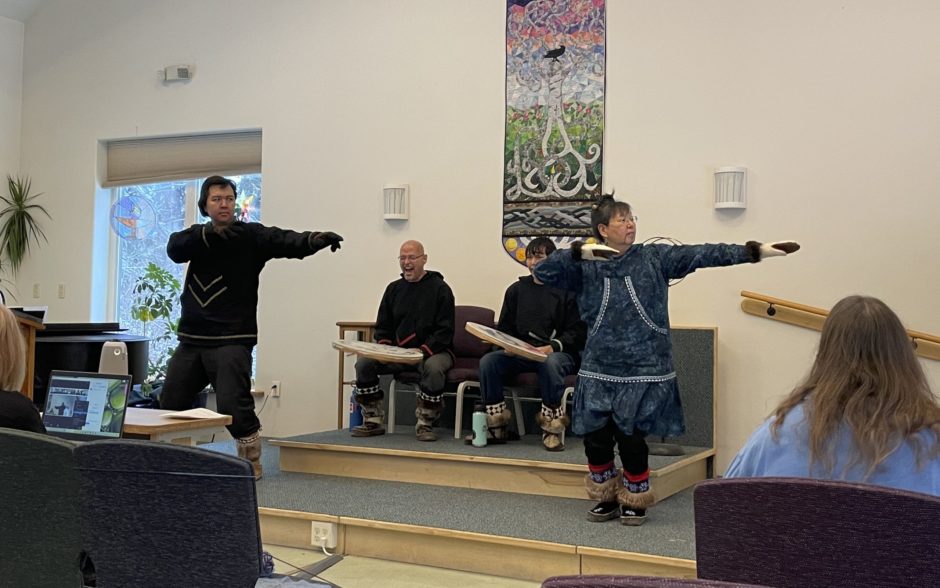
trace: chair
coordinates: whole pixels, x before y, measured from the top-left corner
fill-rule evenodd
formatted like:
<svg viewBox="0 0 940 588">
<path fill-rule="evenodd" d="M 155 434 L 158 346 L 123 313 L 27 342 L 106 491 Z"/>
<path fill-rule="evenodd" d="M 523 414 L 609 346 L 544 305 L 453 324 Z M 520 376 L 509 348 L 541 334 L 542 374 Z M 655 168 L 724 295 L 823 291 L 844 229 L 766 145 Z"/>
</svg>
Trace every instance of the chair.
<svg viewBox="0 0 940 588">
<path fill-rule="evenodd" d="M 511 382 L 504 386 L 504 390 L 512 399 L 518 434 L 524 436 L 526 432 L 525 421 L 521 401 L 533 397 L 541 399 L 538 389 L 538 377 L 536 372 L 519 373 Z M 467 382 L 467 387 L 458 390 L 456 402 L 455 427 L 454 438 L 459 439 L 462 433 L 463 396 L 468 387 L 475 387 L 479 390 L 481 385 L 477 382 Z M 573 374 L 566 377 L 565 382 L 566 387 L 562 395 L 561 405 L 566 407 L 569 397 L 573 394 L 577 376 Z M 561 442 L 564 443 L 565 437 L 564 431 L 561 436 Z"/>
<path fill-rule="evenodd" d="M 690 579 L 646 576 L 594 575 L 584 575 L 580 576 L 558 576 L 549 578 L 542 583 L 542 588 L 670 588 L 693 587 L 733 588 L 762 588 L 758 585 L 748 584 L 732 583 L 701 579 Z"/>
<path fill-rule="evenodd" d="M 864 484 L 796 478 L 742 478 L 710 480 L 699 483 L 694 490 L 694 510 L 698 577 L 717 580 L 758 583 L 782 587 L 801 586 L 940 586 L 940 497 Z"/>
<path fill-rule="evenodd" d="M 81 548 L 81 530 L 79 522 L 79 483 L 74 469 L 73 444 L 47 435 L 4 428 L 0 428 L 0 502 L 3 506 L 0 526 L 0 585 L 58 588 L 83 585 L 78 562 Z"/>
<path fill-rule="evenodd" d="M 81 488 L 81 516 L 84 547 L 94 563 L 99 586 L 133 586 L 138 588 L 172 586 L 237 587 L 254 587 L 261 573 L 261 544 L 255 483 L 250 463 L 239 458 L 196 448 L 134 440 L 109 440 L 82 444 L 74 452 Z"/>
<path fill-rule="evenodd" d="M 458 424 L 462 416 L 462 400 L 465 388 L 472 386 L 479 388 L 479 361 L 490 349 L 490 345 L 481 341 L 466 331 L 465 326 L 467 322 L 475 322 L 486 326 L 495 327 L 495 312 L 491 309 L 477 306 L 459 305 L 455 307 L 455 329 L 453 346 L 454 364 L 446 375 L 447 389 L 456 389 L 458 401 L 456 407 L 455 419 Z M 416 386 L 419 376 L 417 372 L 409 371 L 395 376 L 390 387 L 388 407 L 388 428 L 390 433 L 395 433 L 395 400 L 398 387 L 402 385 Z"/>
</svg>

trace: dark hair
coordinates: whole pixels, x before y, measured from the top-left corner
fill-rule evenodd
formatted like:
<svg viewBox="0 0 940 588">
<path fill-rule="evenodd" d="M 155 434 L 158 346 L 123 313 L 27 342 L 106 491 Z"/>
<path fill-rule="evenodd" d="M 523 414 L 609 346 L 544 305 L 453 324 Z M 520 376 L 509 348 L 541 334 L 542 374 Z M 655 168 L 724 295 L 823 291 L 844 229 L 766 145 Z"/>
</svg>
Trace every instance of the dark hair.
<svg viewBox="0 0 940 588">
<path fill-rule="evenodd" d="M 237 188 L 235 182 L 232 180 L 221 176 L 215 175 L 206 179 L 202 185 L 198 205 L 200 211 L 203 216 L 208 216 L 205 206 L 207 202 L 209 189 L 213 186 L 228 186 L 232 188 L 234 194 L 237 198 Z"/>
<path fill-rule="evenodd" d="M 594 237 L 601 242 L 605 241 L 598 228 L 600 224 L 608 225 L 611 219 L 615 216 L 621 214 L 628 216 L 631 214 L 631 208 L 629 204 L 625 202 L 615 200 L 613 193 L 602 195 L 592 207 L 591 218 L 591 226 Z"/>
<path fill-rule="evenodd" d="M 525 252 L 527 258 L 534 254 L 540 252 L 546 255 L 549 255 L 556 250 L 556 245 L 549 237 L 537 237 L 530 242 L 526 247 Z"/>
<path fill-rule="evenodd" d="M 834 439 L 843 426 L 851 433 L 854 443 L 845 468 L 858 464 L 864 467 L 868 476 L 906 439 L 913 445 L 919 467 L 925 458 L 934 458 L 940 450 L 940 402 L 933 396 L 922 367 L 916 357 L 911 339 L 896 314 L 882 301 L 872 297 L 855 295 L 842 299 L 833 307 L 824 323 L 816 358 L 809 375 L 774 411 L 771 430 L 775 437 L 789 412 L 804 401 L 811 462 L 820 463 L 831 475 L 837 475 Z M 925 428 L 933 433 L 933 442 L 929 448 L 923 446 L 916 434 Z"/>
</svg>

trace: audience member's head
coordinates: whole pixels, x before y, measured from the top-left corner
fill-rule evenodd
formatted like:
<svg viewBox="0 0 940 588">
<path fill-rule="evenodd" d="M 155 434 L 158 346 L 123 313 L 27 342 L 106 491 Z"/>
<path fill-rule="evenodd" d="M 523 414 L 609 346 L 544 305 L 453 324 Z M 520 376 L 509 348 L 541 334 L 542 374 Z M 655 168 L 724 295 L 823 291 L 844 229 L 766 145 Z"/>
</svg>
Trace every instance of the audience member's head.
<svg viewBox="0 0 940 588">
<path fill-rule="evenodd" d="M 0 305 L 0 427 L 45 433 L 46 429 L 36 408 L 28 398 L 19 392 L 24 382 L 26 367 L 26 346 L 17 321 L 12 312 L 5 306 Z"/>
<path fill-rule="evenodd" d="M 21 388 L 25 378 L 26 358 L 25 340 L 20 330 L 17 320 L 11 311 L 5 306 L 0 306 L 0 390 L 17 391 Z"/>
<path fill-rule="evenodd" d="M 932 394 L 922 367 L 915 354 L 912 341 L 897 315 L 879 299 L 863 296 L 850 296 L 838 302 L 832 309 L 823 327 L 816 359 L 808 376 L 775 411 L 772 430 L 776 434 L 790 409 L 804 402 L 811 458 L 832 473 L 835 462 L 835 446 L 831 441 L 842 426 L 846 426 L 854 438 L 855 454 L 850 457 L 849 465 L 861 464 L 871 472 L 906 439 L 915 446 L 919 460 L 936 455 L 940 447 L 940 404 Z M 931 449 L 923 447 L 915 434 L 929 428 L 935 434 Z"/>
</svg>

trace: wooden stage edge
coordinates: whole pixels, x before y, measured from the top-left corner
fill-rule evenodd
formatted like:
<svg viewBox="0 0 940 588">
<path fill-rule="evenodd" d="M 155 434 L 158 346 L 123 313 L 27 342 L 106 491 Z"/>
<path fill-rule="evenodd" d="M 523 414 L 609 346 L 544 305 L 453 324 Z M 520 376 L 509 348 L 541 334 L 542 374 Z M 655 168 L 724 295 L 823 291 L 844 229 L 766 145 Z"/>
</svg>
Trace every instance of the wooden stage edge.
<svg viewBox="0 0 940 588">
<path fill-rule="evenodd" d="M 509 492 L 566 498 L 585 499 L 584 486 L 585 466 L 581 465 L 526 460 L 359 447 L 314 443 L 299 443 L 280 440 L 271 443 L 280 447 L 280 469 L 284 471 L 466 488 Z M 703 449 L 663 468 L 652 470 L 651 476 L 655 482 L 657 499 L 662 500 L 707 478 L 710 465 L 715 453 L 715 449 Z M 375 455 L 382 455 L 382 460 L 376 460 Z"/>
<path fill-rule="evenodd" d="M 695 562 L 691 560 L 541 541 L 527 540 L 445 529 L 262 507 L 259 511 L 263 543 L 306 549 L 316 549 L 311 543 L 311 522 L 330 522 L 338 525 L 337 547 L 331 551 L 335 553 L 423 565 L 539 582 L 550 576 L 582 574 L 621 574 L 692 578 L 696 576 Z"/>
</svg>

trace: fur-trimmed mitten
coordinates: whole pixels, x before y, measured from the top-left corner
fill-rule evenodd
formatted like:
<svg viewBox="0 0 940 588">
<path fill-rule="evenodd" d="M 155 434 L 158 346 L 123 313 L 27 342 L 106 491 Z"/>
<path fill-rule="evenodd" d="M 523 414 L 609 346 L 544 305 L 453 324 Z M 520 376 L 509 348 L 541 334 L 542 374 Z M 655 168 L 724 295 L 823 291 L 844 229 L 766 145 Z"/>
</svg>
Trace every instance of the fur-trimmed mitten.
<svg viewBox="0 0 940 588">
<path fill-rule="evenodd" d="M 619 253 L 619 251 L 615 249 L 602 244 L 586 244 L 580 241 L 577 241 L 571 244 L 570 248 L 572 252 L 572 258 L 575 260 L 598 261 L 604 261 Z"/>
<path fill-rule="evenodd" d="M 796 252 L 800 249 L 800 245 L 793 241 L 782 241 L 767 243 L 761 243 L 754 241 L 750 241 L 745 244 L 750 251 L 753 261 L 760 261 L 766 258 L 772 257 L 783 256 Z"/>
</svg>

